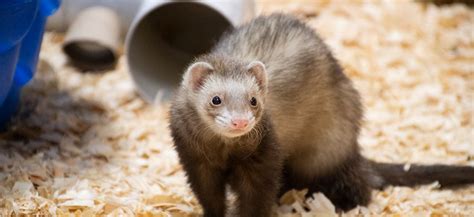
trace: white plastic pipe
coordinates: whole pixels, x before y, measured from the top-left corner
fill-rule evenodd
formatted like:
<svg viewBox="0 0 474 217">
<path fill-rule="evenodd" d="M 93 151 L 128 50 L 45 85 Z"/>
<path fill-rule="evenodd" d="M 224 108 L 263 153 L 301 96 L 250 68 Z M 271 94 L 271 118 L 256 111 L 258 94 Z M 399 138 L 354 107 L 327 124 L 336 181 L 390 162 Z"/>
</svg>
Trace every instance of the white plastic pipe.
<svg viewBox="0 0 474 217">
<path fill-rule="evenodd" d="M 151 102 L 169 98 L 179 83 L 184 69 L 195 57 L 209 51 L 224 31 L 252 18 L 255 13 L 254 0 L 213 0 L 191 1 L 153 0 L 146 0 L 139 10 L 137 15 L 132 23 L 126 39 L 126 51 L 129 70 L 139 92 L 145 99 Z"/>
</svg>

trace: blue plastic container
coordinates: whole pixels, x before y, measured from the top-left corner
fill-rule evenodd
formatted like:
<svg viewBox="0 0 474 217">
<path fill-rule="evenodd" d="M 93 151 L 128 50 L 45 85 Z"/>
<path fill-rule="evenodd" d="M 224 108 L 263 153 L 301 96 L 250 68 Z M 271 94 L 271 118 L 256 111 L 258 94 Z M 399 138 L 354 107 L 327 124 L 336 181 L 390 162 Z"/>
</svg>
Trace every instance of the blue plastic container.
<svg viewBox="0 0 474 217">
<path fill-rule="evenodd" d="M 35 73 L 44 29 L 47 17 L 53 13 L 59 6 L 61 0 L 0 0 L 0 130 L 4 128 L 6 124 L 11 118 L 18 108 L 21 90 L 24 85 L 28 83 Z"/>
</svg>

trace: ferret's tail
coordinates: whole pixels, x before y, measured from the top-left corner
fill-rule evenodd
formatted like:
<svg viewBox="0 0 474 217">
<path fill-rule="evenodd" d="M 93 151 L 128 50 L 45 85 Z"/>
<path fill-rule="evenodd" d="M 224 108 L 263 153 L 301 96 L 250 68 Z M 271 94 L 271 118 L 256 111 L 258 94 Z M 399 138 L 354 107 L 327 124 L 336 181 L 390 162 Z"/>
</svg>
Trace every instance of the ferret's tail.
<svg viewBox="0 0 474 217">
<path fill-rule="evenodd" d="M 433 182 L 438 181 L 441 187 L 453 187 L 459 185 L 471 184 L 474 183 L 474 167 L 468 166 L 454 166 L 437 164 L 433 165 L 419 165 L 413 164 L 409 166 L 402 164 L 379 163 L 373 161 L 369 161 L 373 170 L 382 179 L 378 179 L 377 183 L 371 183 L 377 188 L 383 188 L 389 185 L 404 186 L 412 186 L 432 183 Z"/>
</svg>

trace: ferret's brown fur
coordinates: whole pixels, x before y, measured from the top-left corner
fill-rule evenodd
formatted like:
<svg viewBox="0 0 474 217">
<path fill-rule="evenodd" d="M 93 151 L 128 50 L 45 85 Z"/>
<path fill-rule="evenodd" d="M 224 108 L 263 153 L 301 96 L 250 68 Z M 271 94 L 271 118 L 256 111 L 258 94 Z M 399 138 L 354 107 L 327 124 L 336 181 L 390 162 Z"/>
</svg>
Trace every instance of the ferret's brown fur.
<svg viewBox="0 0 474 217">
<path fill-rule="evenodd" d="M 233 89 L 232 83 L 239 82 L 244 86 L 250 85 L 253 80 L 246 77 L 236 76 L 246 72 L 244 66 L 254 61 L 261 61 L 266 67 L 265 72 L 268 82 L 267 92 L 262 99 L 262 112 L 266 114 L 255 126 L 267 129 L 260 140 L 245 135 L 236 139 L 241 143 L 248 143 L 258 147 L 256 152 L 252 152 L 250 160 L 235 161 L 231 156 L 244 150 L 246 146 L 233 146 L 225 143 L 225 138 L 195 133 L 209 124 L 195 100 L 203 97 L 192 93 L 184 81 L 172 106 L 171 127 L 175 144 L 181 160 L 188 175 L 190 184 L 204 208 L 205 216 L 220 216 L 224 211 L 224 180 L 227 180 L 240 196 L 240 216 L 259 216 L 247 214 L 263 205 L 262 216 L 268 216 L 270 204 L 267 200 L 274 200 L 275 180 L 279 180 L 281 157 L 283 160 L 281 193 L 292 188 L 308 188 L 310 193 L 321 190 L 339 209 L 347 210 L 359 205 L 367 205 L 370 200 L 370 189 L 381 188 L 389 184 L 411 185 L 428 183 L 437 180 L 443 185 L 465 184 L 474 182 L 474 167 L 440 166 L 411 166 L 412 173 L 403 171 L 401 164 L 382 164 L 369 161 L 361 156 L 357 139 L 363 114 L 361 102 L 359 95 L 328 48 L 313 30 L 295 18 L 287 15 L 276 14 L 257 18 L 223 36 L 210 54 L 199 57 L 195 62 L 204 62 L 212 68 L 209 73 L 226 77 L 228 82 L 219 84 Z M 202 79 L 203 85 L 209 84 L 220 85 L 212 79 Z M 253 198 L 260 194 L 264 197 Z"/>
<path fill-rule="evenodd" d="M 200 136 L 199 121 L 193 114 L 184 114 L 175 109 L 173 114 L 183 118 L 175 122 L 172 126 L 173 136 L 181 162 L 188 176 L 188 180 L 204 211 L 204 216 L 221 217 L 226 213 L 226 184 L 229 184 L 237 196 L 237 215 L 248 217 L 269 216 L 280 186 L 281 160 L 280 150 L 272 131 L 268 118 L 264 117 L 256 128 L 260 128 L 258 137 L 245 136 L 234 141 L 226 141 L 216 137 L 205 138 Z M 191 126 L 183 129 L 181 126 Z M 238 146 L 245 146 L 243 149 Z"/>
</svg>

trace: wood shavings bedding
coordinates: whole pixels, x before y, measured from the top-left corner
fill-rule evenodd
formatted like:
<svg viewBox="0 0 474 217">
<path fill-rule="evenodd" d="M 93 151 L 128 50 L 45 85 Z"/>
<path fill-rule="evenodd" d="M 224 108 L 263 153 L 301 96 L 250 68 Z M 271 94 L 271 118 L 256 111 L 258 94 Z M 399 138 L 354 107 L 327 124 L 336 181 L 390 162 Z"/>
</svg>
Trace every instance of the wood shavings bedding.
<svg viewBox="0 0 474 217">
<path fill-rule="evenodd" d="M 116 70 L 102 74 L 81 73 L 70 67 L 60 49 L 62 35 L 46 33 L 38 73 L 23 94 L 21 111 L 8 131 L 0 134 L 0 216 L 18 215 L 67 216 L 75 215 L 144 216 L 199 216 L 201 209 L 185 181 L 185 175 L 178 162 L 167 127 L 167 105 L 149 106 L 137 96 L 122 56 Z M 360 140 L 365 156 L 379 161 L 414 163 L 438 163 L 474 165 L 474 90 L 474 11 L 462 5 L 439 7 L 410 2 L 354 4 L 341 4 L 322 1 L 271 2 L 260 1 L 259 7 L 262 14 L 277 10 L 295 13 L 317 30 L 330 46 L 363 97 L 366 110 L 366 119 Z M 358 215 L 371 216 L 389 215 L 398 216 L 474 216 L 474 185 L 452 190 L 439 190 L 437 183 L 416 188 L 390 187 L 382 191 L 374 191 L 372 203 L 367 207 L 358 207 L 346 213 L 335 214 L 335 208 L 323 194 L 315 194 L 313 199 L 304 199 L 304 191 L 290 191 L 280 199 L 281 205 L 275 208 L 275 216 L 354 216 Z"/>
</svg>

